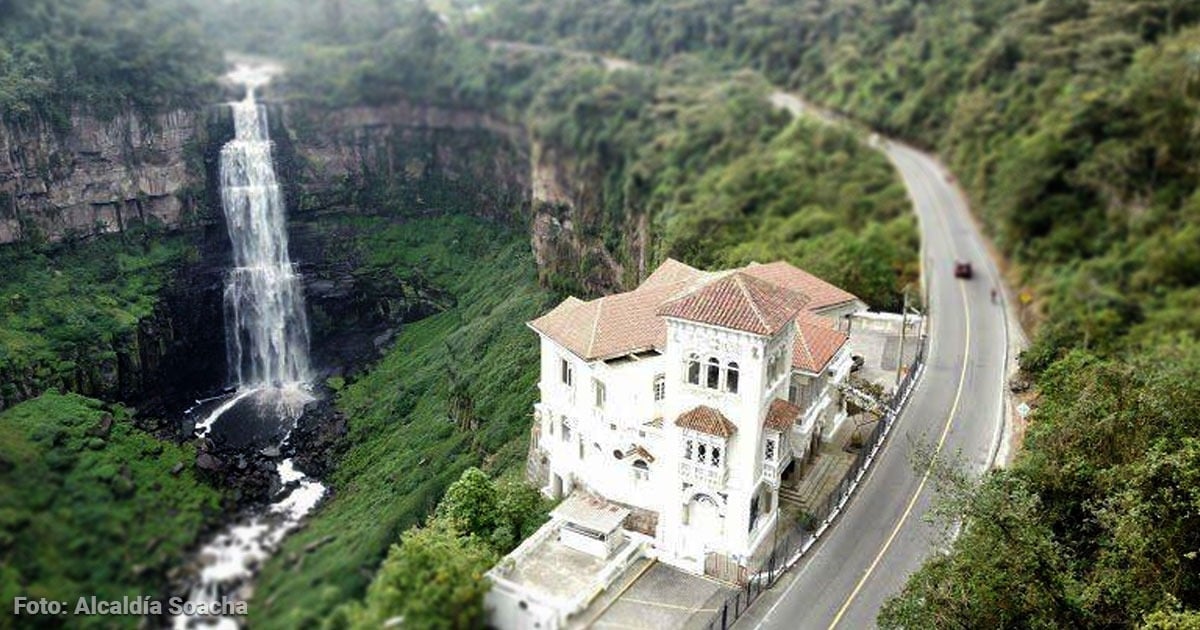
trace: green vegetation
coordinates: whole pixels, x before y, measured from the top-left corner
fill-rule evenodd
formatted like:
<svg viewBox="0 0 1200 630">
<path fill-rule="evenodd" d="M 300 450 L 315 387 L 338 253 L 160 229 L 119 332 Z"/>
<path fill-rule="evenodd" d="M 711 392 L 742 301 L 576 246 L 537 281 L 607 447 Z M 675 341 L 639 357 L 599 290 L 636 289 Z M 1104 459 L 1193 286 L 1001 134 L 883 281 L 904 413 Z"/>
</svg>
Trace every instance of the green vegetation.
<svg viewBox="0 0 1200 630">
<path fill-rule="evenodd" d="M 128 233 L 122 237 L 104 237 L 85 243 L 38 248 L 22 245 L 0 249 L 0 266 L 6 271 L 0 279 L 0 385 L 0 407 L 31 397 L 53 387 L 92 395 L 115 396 L 119 382 L 119 356 L 138 357 L 138 323 L 153 314 L 161 292 L 174 270 L 195 251 L 184 239 L 145 235 L 144 240 Z"/>
<path fill-rule="evenodd" d="M 692 53 L 717 66 L 756 68 L 773 80 L 884 130 L 940 150 L 960 177 L 995 240 L 1012 262 L 1010 277 L 1031 299 L 1023 314 L 1038 332 L 1021 365 L 1036 379 L 1041 398 L 1024 448 L 1011 469 L 951 493 L 950 510 L 971 520 L 949 555 L 930 562 L 885 610 L 880 622 L 889 627 L 1074 627 L 1194 624 L 1200 600 L 1195 484 L 1198 395 L 1195 386 L 1198 283 L 1200 184 L 1195 167 L 1200 99 L 1200 5 L 1182 0 L 938 0 L 873 0 L 802 4 L 737 0 L 623 2 L 618 0 L 550 2 L 500 0 L 474 26 L 492 36 L 541 41 L 619 54 L 657 64 Z"/>
<path fill-rule="evenodd" d="M 255 17 L 222 17 L 226 35 L 261 41 L 246 31 L 256 24 L 286 24 L 300 36 L 283 41 L 273 52 L 291 59 L 280 89 L 292 98 L 333 106 L 413 102 L 493 112 L 527 128 L 530 141 L 580 194 L 571 220 L 586 252 L 559 250 L 540 268 L 542 283 L 560 292 L 589 295 L 637 284 L 643 265 L 647 271 L 669 255 L 703 266 L 741 264 L 752 258 L 784 258 L 822 273 L 881 308 L 895 308 L 902 290 L 915 279 L 916 235 L 902 188 L 886 160 L 844 131 L 791 123 L 791 117 L 768 102 L 771 86 L 754 72 L 725 73 L 692 59 L 679 59 L 663 66 L 609 71 L 594 57 L 551 50 L 510 49 L 452 33 L 421 3 L 390 6 L 357 3 L 299 7 L 269 3 L 241 8 Z M 852 271 L 847 263 L 866 259 L 875 264 Z M 605 276 L 619 266 L 624 277 Z"/>
<path fill-rule="evenodd" d="M 403 328 L 385 358 L 361 378 L 350 379 L 338 393 L 337 406 L 350 420 L 346 448 L 330 481 L 333 497 L 313 515 L 308 527 L 288 539 L 262 573 L 251 613 L 254 627 L 299 627 L 319 622 L 340 604 L 360 595 L 390 544 L 432 511 L 443 491 L 468 467 L 478 465 L 497 473 L 523 464 L 527 444 L 528 414 L 536 396 L 537 343 L 523 324 L 548 306 L 551 298 L 537 287 L 527 241 L 510 228 L 462 216 L 442 216 L 395 222 L 376 216 L 343 219 L 362 228 L 360 246 L 366 261 L 361 273 L 392 273 L 404 279 L 415 276 L 455 297 L 456 306 Z M 516 535 L 510 527 L 508 533 L 487 532 L 485 542 Z M 306 552 L 306 545 L 330 538 L 328 543 Z"/>
<path fill-rule="evenodd" d="M 133 426 L 125 409 L 76 395 L 51 391 L 0 413 L 0 597 L 10 603 L 15 595 L 72 602 L 85 594 L 108 600 L 157 593 L 165 586 L 165 572 L 183 562 L 183 553 L 194 541 L 196 534 L 220 515 L 220 494 L 197 478 L 192 466 L 194 449 L 160 441 Z M 109 628 L 113 619 L 73 617 L 72 624 Z M 4 616 L 0 627 L 16 627 L 12 616 Z M 48 618 L 43 622 L 49 627 L 65 621 Z"/>
<path fill-rule="evenodd" d="M 447 490 L 434 515 L 424 527 L 414 528 L 405 533 L 398 545 L 393 545 L 362 603 L 351 603 L 340 607 L 326 625 L 333 627 L 376 628 L 393 618 L 403 618 L 406 627 L 440 629 L 479 627 L 484 620 L 483 599 L 490 587 L 483 574 L 548 518 L 547 502 L 536 490 L 520 481 L 495 482 L 477 468 L 469 468 Z"/>
<path fill-rule="evenodd" d="M 804 266 L 883 308 L 897 308 L 902 289 L 916 278 L 917 235 L 903 188 L 885 159 L 846 131 L 798 120 L 769 104 L 770 86 L 754 73 L 714 74 L 685 60 L 661 70 L 637 69 L 611 72 L 590 61 L 569 60 L 539 84 L 528 113 L 536 141 L 569 156 L 563 165 L 574 178 L 600 181 L 597 191 L 581 210 L 583 236 L 599 239 L 629 272 L 624 284 L 636 284 L 639 252 L 633 247 L 642 217 L 649 217 L 650 269 L 669 255 L 708 268 L 782 259 Z M 550 262 L 552 287 L 587 294 L 590 260 L 556 269 L 563 261 Z"/>
<path fill-rule="evenodd" d="M 71 111 L 79 106 L 95 114 L 110 115 L 130 106 L 145 112 L 180 106 L 197 106 L 212 90 L 214 77 L 220 69 L 219 51 L 209 47 L 201 37 L 198 18 L 189 0 L 57 0 L 53 2 L 25 2 L 9 0 L 0 3 L 0 116 L 10 120 L 39 117 L 61 127 L 68 124 Z"/>
</svg>

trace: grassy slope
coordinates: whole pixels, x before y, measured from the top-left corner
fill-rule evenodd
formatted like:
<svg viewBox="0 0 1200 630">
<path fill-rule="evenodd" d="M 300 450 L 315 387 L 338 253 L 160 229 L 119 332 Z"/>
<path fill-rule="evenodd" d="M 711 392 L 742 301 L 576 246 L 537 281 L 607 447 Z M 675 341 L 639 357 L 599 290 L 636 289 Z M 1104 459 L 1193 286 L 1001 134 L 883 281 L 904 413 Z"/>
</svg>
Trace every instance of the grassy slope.
<svg viewBox="0 0 1200 630">
<path fill-rule="evenodd" d="M 196 456 L 191 447 L 161 442 L 132 426 L 126 410 L 80 396 L 52 391 L 0 413 L 0 598 L 9 603 L 15 595 L 71 601 L 80 596 L 93 594 L 105 600 L 160 592 L 165 571 L 181 563 L 183 551 L 193 543 L 195 533 L 219 514 L 219 492 L 197 479 L 191 464 Z M 76 619 L 81 625 L 112 626 L 112 618 Z M 97 428 L 105 416 L 113 418 L 112 430 L 105 438 Z M 169 473 L 180 462 L 185 466 L 177 476 Z M 0 627 L 7 627 L 12 617 L 2 617 Z"/>
<path fill-rule="evenodd" d="M 494 471 L 521 464 L 526 449 L 527 417 L 536 395 L 537 339 L 522 325 L 546 306 L 549 297 L 536 287 L 533 260 L 523 237 L 502 227 L 464 218 L 434 218 L 393 225 L 379 219 L 363 219 L 371 234 L 360 246 L 370 253 L 369 265 L 403 275 L 418 273 L 458 298 L 456 307 L 403 328 L 387 356 L 371 371 L 339 392 L 338 407 L 349 416 L 348 449 L 331 481 L 333 496 L 316 512 L 307 528 L 288 540 L 262 574 L 250 622 L 256 627 L 305 627 L 322 619 L 332 608 L 361 592 L 389 545 L 432 509 L 446 487 L 468 466 L 482 463 Z M 467 430 L 448 418 L 453 389 L 471 400 L 478 425 Z M 304 553 L 305 546 L 330 536 L 334 539 L 312 553 Z"/>
<path fill-rule="evenodd" d="M 86 391 L 98 381 L 102 363 L 115 361 L 118 348 L 128 347 L 139 320 L 150 315 L 172 268 L 195 252 L 181 238 L 171 237 L 142 241 L 120 237 L 105 237 L 80 245 L 63 245 L 38 251 L 15 245 L 0 250 L 0 265 L 4 270 L 0 286 L 0 401 L 9 402 L 33 395 L 49 387 Z"/>
</svg>

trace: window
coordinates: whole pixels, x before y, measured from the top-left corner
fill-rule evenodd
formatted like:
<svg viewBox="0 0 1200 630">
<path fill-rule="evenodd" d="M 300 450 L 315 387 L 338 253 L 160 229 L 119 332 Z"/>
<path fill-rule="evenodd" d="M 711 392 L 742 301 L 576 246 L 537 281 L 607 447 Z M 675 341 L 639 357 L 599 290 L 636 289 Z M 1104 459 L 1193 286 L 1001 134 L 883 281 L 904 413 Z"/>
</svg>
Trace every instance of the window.
<svg viewBox="0 0 1200 630">
<path fill-rule="evenodd" d="M 714 446 L 711 449 L 711 465 L 714 467 L 719 467 L 721 464 L 721 448 Z"/>
<path fill-rule="evenodd" d="M 774 439 L 767 439 L 765 444 L 764 451 L 764 459 L 767 461 L 774 461 L 775 457 L 776 448 L 776 444 Z"/>
<path fill-rule="evenodd" d="M 596 379 L 592 379 L 594 394 L 594 406 L 601 409 L 603 408 L 606 400 L 606 388 L 604 383 Z"/>
<path fill-rule="evenodd" d="M 768 361 L 767 376 L 767 382 L 768 386 L 774 383 L 778 376 L 779 368 L 779 361 L 777 355 L 772 355 Z"/>
<path fill-rule="evenodd" d="M 700 372 L 701 368 L 698 355 L 693 354 L 688 357 L 686 369 L 686 380 L 689 384 L 698 385 L 700 384 Z"/>
<path fill-rule="evenodd" d="M 720 363 L 716 357 L 710 357 L 707 362 L 707 370 L 706 387 L 712 389 L 719 389 L 720 371 Z"/>
<path fill-rule="evenodd" d="M 734 362 L 729 362 L 726 367 L 726 375 L 725 388 L 728 393 L 737 393 L 738 389 L 739 377 L 738 363 Z"/>
<path fill-rule="evenodd" d="M 696 454 L 697 453 L 696 460 L 702 463 L 706 461 L 707 449 L 707 444 L 702 443 L 697 446 Z"/>
<path fill-rule="evenodd" d="M 565 443 L 571 441 L 571 428 L 567 421 L 567 419 L 565 416 L 561 418 L 561 424 L 562 432 L 561 430 L 562 439 Z"/>
<path fill-rule="evenodd" d="M 572 368 L 567 359 L 560 359 L 560 372 L 561 382 L 567 386 L 571 386 L 573 382 L 573 377 Z"/>
<path fill-rule="evenodd" d="M 633 466 L 634 475 L 635 479 L 642 481 L 648 480 L 649 476 L 648 464 L 643 460 L 639 459 L 634 461 Z"/>
<path fill-rule="evenodd" d="M 659 374 L 655 376 L 653 384 L 653 393 L 655 402 L 659 402 L 665 400 L 666 388 L 665 374 Z"/>
<path fill-rule="evenodd" d="M 694 440 L 686 440 L 684 458 L 688 460 L 693 459 L 694 445 Z"/>
</svg>

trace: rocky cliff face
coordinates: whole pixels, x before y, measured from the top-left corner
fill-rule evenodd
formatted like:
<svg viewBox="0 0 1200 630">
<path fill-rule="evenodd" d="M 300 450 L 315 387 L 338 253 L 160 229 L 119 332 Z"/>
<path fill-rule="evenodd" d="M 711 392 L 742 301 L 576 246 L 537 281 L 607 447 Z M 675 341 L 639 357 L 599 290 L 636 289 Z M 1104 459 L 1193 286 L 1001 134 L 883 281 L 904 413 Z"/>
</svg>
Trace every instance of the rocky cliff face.
<svg viewBox="0 0 1200 630">
<path fill-rule="evenodd" d="M 573 157 L 534 141 L 531 160 L 532 208 L 530 222 L 531 242 L 541 282 L 565 292 L 595 295 L 622 288 L 626 271 L 599 233 L 603 203 L 601 197 L 603 174 L 577 168 Z M 640 239 L 630 237 L 625 246 L 643 252 Z M 635 260 L 644 258 L 641 252 Z"/>
<path fill-rule="evenodd" d="M 294 212 L 379 211 L 398 203 L 432 212 L 460 209 L 498 219 L 528 222 L 542 282 L 572 292 L 597 293 L 621 287 L 629 277 L 641 277 L 645 260 L 644 227 L 634 221 L 624 252 L 615 252 L 595 233 L 603 200 L 599 198 L 603 173 L 578 172 L 570 156 L 532 141 L 525 129 L 485 113 L 402 102 L 385 106 L 333 108 L 299 105 L 272 105 L 276 139 L 287 158 L 282 166 Z M 26 239 L 53 241 L 122 231 L 146 223 L 177 229 L 221 220 L 214 195 L 216 154 L 229 129 L 222 107 L 208 110 L 180 110 L 149 116 L 127 111 L 108 120 L 81 113 L 74 114 L 65 130 L 44 122 L 0 124 L 0 245 Z"/>
<path fill-rule="evenodd" d="M 180 110 L 149 116 L 127 111 L 108 120 L 81 113 L 72 114 L 68 128 L 58 129 L 45 121 L 0 124 L 0 244 L 39 238 L 55 241 L 74 236 L 84 236 L 121 231 L 134 224 L 159 224 L 174 227 L 186 224 L 195 209 L 204 181 L 203 165 L 199 158 L 204 139 L 203 114 L 195 111 Z"/>
<path fill-rule="evenodd" d="M 523 130 L 484 113 L 397 102 L 388 106 L 336 108 L 290 105 L 283 109 L 290 147 L 280 146 L 286 180 L 294 188 L 298 213 L 334 210 L 374 213 L 401 210 L 408 212 L 466 211 L 484 217 L 506 220 L 520 219 L 529 203 L 529 153 Z"/>
<path fill-rule="evenodd" d="M 314 347 L 315 356 L 330 366 L 358 362 L 385 343 L 396 326 L 444 308 L 446 298 L 434 288 L 358 275 L 355 258 L 341 246 L 354 230 L 336 219 L 355 214 L 408 216 L 443 213 L 469 213 L 495 220 L 528 225 L 542 283 L 577 294 L 599 294 L 636 281 L 643 270 L 645 225 L 630 226 L 619 244 L 607 245 L 600 229 L 603 173 L 581 172 L 570 156 L 532 141 L 525 129 L 480 112 L 398 103 L 381 107 L 324 108 L 297 104 L 269 105 L 278 164 L 288 199 L 291 246 L 304 278 L 315 339 L 332 340 L 327 348 Z M 81 370 L 58 386 L 95 396 L 138 404 L 152 411 L 169 411 L 174 401 L 187 400 L 225 381 L 221 289 L 230 254 L 219 205 L 217 164 L 220 147 L 233 132 L 225 107 L 147 116 L 129 112 L 106 121 L 85 115 L 73 116 L 69 130 L 56 130 L 46 124 L 0 125 L 0 245 L 24 239 L 53 241 L 123 231 L 141 223 L 183 233 L 197 253 L 176 270 L 154 313 L 114 343 L 104 359 L 76 358 Z M 9 375 L 4 381 L 18 384 L 14 395 L 0 401 L 0 406 L 38 394 L 37 378 Z"/>
</svg>

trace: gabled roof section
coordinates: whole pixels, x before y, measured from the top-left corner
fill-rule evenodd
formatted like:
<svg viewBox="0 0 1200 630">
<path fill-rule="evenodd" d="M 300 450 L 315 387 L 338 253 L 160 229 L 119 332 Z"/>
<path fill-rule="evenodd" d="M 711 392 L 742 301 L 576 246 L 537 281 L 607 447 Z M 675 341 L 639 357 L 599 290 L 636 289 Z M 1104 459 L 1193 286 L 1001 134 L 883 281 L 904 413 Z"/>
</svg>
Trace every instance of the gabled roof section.
<svg viewBox="0 0 1200 630">
<path fill-rule="evenodd" d="M 836 330 L 833 320 L 808 312 L 801 312 L 796 316 L 797 334 L 793 348 L 792 365 L 794 369 L 816 374 L 824 370 L 838 352 L 847 342 L 849 338 L 844 332 Z"/>
<path fill-rule="evenodd" d="M 548 313 L 530 322 L 530 327 L 547 336 L 585 360 L 607 359 L 650 349 L 661 350 L 666 344 L 666 323 L 656 312 L 662 303 L 702 283 L 714 275 L 693 268 L 669 258 L 636 289 L 585 302 L 570 296 Z"/>
<path fill-rule="evenodd" d="M 782 432 L 789 430 L 801 416 L 803 411 L 800 407 L 783 399 L 774 399 L 770 405 L 764 423 L 764 427 L 771 430 Z"/>
<path fill-rule="evenodd" d="M 806 295 L 810 298 L 807 308 L 811 311 L 817 311 L 830 307 L 860 299 L 858 297 L 846 291 L 784 261 L 778 261 L 767 264 L 752 263 L 740 271 L 744 273 L 783 288 Z"/>
<path fill-rule="evenodd" d="M 736 426 L 718 411 L 712 407 L 700 405 L 680 415 L 674 424 L 679 427 L 723 438 L 728 438 L 736 433 Z"/>
<path fill-rule="evenodd" d="M 775 286 L 768 282 L 738 271 L 723 276 L 682 297 L 665 304 L 657 311 L 660 315 L 733 329 L 765 336 L 773 335 L 793 319 L 807 304 L 808 298 L 801 294 Z"/>
<path fill-rule="evenodd" d="M 696 269 L 672 258 L 668 258 L 640 284 L 637 290 L 652 289 L 667 286 L 677 286 L 681 283 L 692 283 L 709 277 L 711 274 Z"/>
<path fill-rule="evenodd" d="M 569 297 L 548 313 L 530 322 L 529 326 L 585 360 L 609 360 L 650 350 L 662 351 L 666 343 L 666 316 L 768 336 L 772 335 L 803 312 L 856 300 L 854 296 L 786 263 L 756 264 L 735 271 L 705 272 L 668 258 L 637 289 L 588 301 Z M 796 369 L 820 371 L 841 345 L 836 335 L 818 331 L 812 334 L 807 346 L 797 350 Z"/>
</svg>

